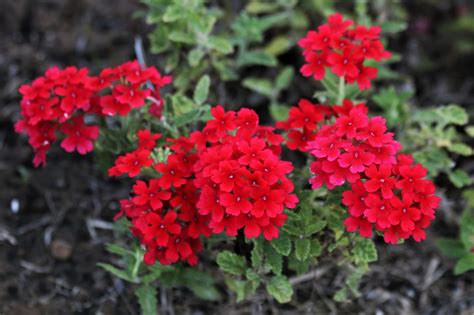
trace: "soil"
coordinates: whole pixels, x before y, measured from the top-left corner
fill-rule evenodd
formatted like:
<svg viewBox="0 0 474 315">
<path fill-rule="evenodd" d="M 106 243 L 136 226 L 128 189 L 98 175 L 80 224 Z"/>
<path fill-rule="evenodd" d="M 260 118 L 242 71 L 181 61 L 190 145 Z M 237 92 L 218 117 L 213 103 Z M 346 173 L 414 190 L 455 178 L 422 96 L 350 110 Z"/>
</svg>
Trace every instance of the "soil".
<svg viewBox="0 0 474 315">
<path fill-rule="evenodd" d="M 52 149 L 45 168 L 35 169 L 31 165 L 32 152 L 25 139 L 13 133 L 13 125 L 19 116 L 19 84 L 30 81 L 52 65 L 67 65 L 88 66 L 95 74 L 100 67 L 118 64 L 134 57 L 133 45 L 135 36 L 145 38 L 149 29 L 141 17 L 134 17 L 133 13 L 143 9 L 136 0 L 1 0 L 0 8 L 0 314 L 139 314 L 132 287 L 97 267 L 97 263 L 114 259 L 104 251 L 104 244 L 118 238 L 110 223 L 117 210 L 117 200 L 128 194 L 128 183 L 111 181 L 94 166 L 91 156 L 81 157 Z M 219 304 L 200 301 L 185 289 L 160 290 L 160 314 L 198 314 L 219 313 L 238 314 L 257 313 L 293 314 L 297 313 L 318 314 L 474 314 L 474 275 L 471 271 L 459 277 L 452 274 L 453 261 L 442 256 L 433 243 L 437 237 L 456 234 L 455 218 L 459 215 L 458 204 L 444 201 L 436 224 L 430 229 L 428 240 L 422 244 L 408 242 L 401 246 L 378 245 L 380 259 L 363 279 L 360 296 L 342 304 L 333 302 L 331 297 L 342 284 L 342 273 L 322 263 L 319 277 L 296 286 L 296 297 L 291 305 L 278 306 L 258 295 L 250 302 L 235 305 L 230 298 Z M 437 66 L 423 73 L 410 63 L 400 68 L 413 77 L 418 91 L 416 102 L 434 104 L 456 102 L 466 106 L 474 97 L 472 86 L 474 76 L 462 65 L 472 61 L 472 56 L 454 60 L 439 58 L 441 48 L 435 45 L 428 50 L 420 50 L 426 43 L 435 42 L 438 35 L 433 29 L 441 17 L 450 20 L 456 1 L 448 1 L 443 5 L 433 5 L 421 13 L 414 5 L 409 6 L 412 31 L 398 40 L 399 51 L 414 58 L 430 57 Z M 459 82 L 472 82 L 456 94 Z M 442 188 L 444 194 L 451 188 Z M 432 73 L 444 73 L 436 77 Z M 436 96 L 444 98 L 441 103 Z"/>
</svg>

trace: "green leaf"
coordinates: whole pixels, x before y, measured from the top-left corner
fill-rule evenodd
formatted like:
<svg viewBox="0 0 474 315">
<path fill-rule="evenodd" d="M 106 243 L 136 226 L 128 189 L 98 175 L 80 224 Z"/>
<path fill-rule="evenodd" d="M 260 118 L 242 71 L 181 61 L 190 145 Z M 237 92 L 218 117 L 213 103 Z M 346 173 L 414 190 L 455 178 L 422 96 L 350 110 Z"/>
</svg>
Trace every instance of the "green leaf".
<svg viewBox="0 0 474 315">
<path fill-rule="evenodd" d="M 374 243 L 372 240 L 364 238 L 360 238 L 356 240 L 354 247 L 352 251 L 354 262 L 359 265 L 360 264 L 364 264 L 372 262 L 377 260 L 377 251 Z"/>
<path fill-rule="evenodd" d="M 275 86 L 277 90 L 282 90 L 288 88 L 292 81 L 294 76 L 294 72 L 293 68 L 289 67 L 285 67 L 280 73 L 277 77 L 275 82 Z"/>
<path fill-rule="evenodd" d="M 268 293 L 273 297 L 280 303 L 285 303 L 290 302 L 293 294 L 293 289 L 288 279 L 284 276 L 276 276 L 271 279 L 268 283 L 266 287 Z"/>
<path fill-rule="evenodd" d="M 287 37 L 289 36 L 278 36 L 274 38 L 270 41 L 270 42 L 265 48 L 265 52 L 273 56 L 277 56 L 281 55 L 286 52 L 293 46 L 293 42 Z"/>
<path fill-rule="evenodd" d="M 167 7 L 165 12 L 164 13 L 162 18 L 163 20 L 163 22 L 168 23 L 173 22 L 182 18 L 183 17 L 183 13 L 181 7 L 173 5 L 171 5 Z"/>
<path fill-rule="evenodd" d="M 97 265 L 102 268 L 109 272 L 115 276 L 124 280 L 135 283 L 137 280 L 138 279 L 133 279 L 127 272 L 112 265 L 105 263 L 98 263 Z"/>
<path fill-rule="evenodd" d="M 288 119 L 289 107 L 277 104 L 271 104 L 269 109 L 272 117 L 275 121 L 285 121 Z"/>
<path fill-rule="evenodd" d="M 194 37 L 191 33 L 187 33 L 180 31 L 174 31 L 170 33 L 168 37 L 171 41 L 179 43 L 191 44 L 195 44 L 196 41 Z"/>
<path fill-rule="evenodd" d="M 195 295 L 201 299 L 211 301 L 216 301 L 222 298 L 215 285 L 215 280 L 213 276 L 207 273 L 198 270 L 194 268 L 186 268 L 183 277 L 186 285 Z"/>
<path fill-rule="evenodd" d="M 459 260 L 455 266 L 454 271 L 454 275 L 458 275 L 470 270 L 474 270 L 474 253 L 468 253 Z"/>
<path fill-rule="evenodd" d="M 226 284 L 229 288 L 231 290 L 237 294 L 237 302 L 241 302 L 254 293 L 256 289 L 254 281 L 238 280 L 227 278 L 226 278 L 225 282 L 226 282 Z"/>
<path fill-rule="evenodd" d="M 438 112 L 440 117 L 448 123 L 456 124 L 457 125 L 463 125 L 467 123 L 468 121 L 468 115 L 465 109 L 459 105 L 451 104 L 452 105 L 445 106 L 438 108 L 437 109 Z"/>
<path fill-rule="evenodd" d="M 281 234 L 279 237 L 271 241 L 271 246 L 280 254 L 284 256 L 288 256 L 289 255 L 291 251 L 292 245 L 290 238 L 285 234 Z"/>
<path fill-rule="evenodd" d="M 266 250 L 267 262 L 270 267 L 272 271 L 275 275 L 281 275 L 282 271 L 283 263 L 283 259 L 281 255 L 274 248 L 270 246 L 266 246 Z"/>
<path fill-rule="evenodd" d="M 256 239 L 253 241 L 254 245 L 254 246 L 251 252 L 251 257 L 252 267 L 256 269 L 260 268 L 261 264 L 262 264 L 264 252 L 263 251 L 263 247 L 264 249 L 263 243 L 261 239 Z"/>
<path fill-rule="evenodd" d="M 199 48 L 195 48 L 188 53 L 188 62 L 191 67 L 194 67 L 198 65 L 204 56 L 205 52 L 201 49 Z"/>
<path fill-rule="evenodd" d="M 246 51 L 248 52 L 243 52 L 239 57 L 237 61 L 237 65 L 241 67 L 245 66 L 254 65 L 258 65 L 272 67 L 277 65 L 277 61 L 275 57 L 271 55 L 264 51 Z"/>
<path fill-rule="evenodd" d="M 167 265 L 154 264 L 154 265 L 147 267 L 147 269 L 145 269 L 149 272 L 144 276 L 142 277 L 142 281 L 144 284 L 148 284 L 160 278 L 161 278 L 162 274 L 166 272 L 170 272 L 174 271 L 174 267 Z"/>
<path fill-rule="evenodd" d="M 265 96 L 269 98 L 272 98 L 274 92 L 272 91 L 274 90 L 271 81 L 264 79 L 249 77 L 250 78 L 246 78 L 243 82 L 243 86 L 249 89 Z"/>
<path fill-rule="evenodd" d="M 276 4 L 272 3 L 265 3 L 256 1 L 252 1 L 246 6 L 245 10 L 250 13 L 256 14 L 274 12 L 280 7 Z"/>
<path fill-rule="evenodd" d="M 406 21 L 384 21 L 386 22 L 382 22 L 380 26 L 381 26 L 383 33 L 388 33 L 392 34 L 397 33 L 404 31 L 407 27 L 408 25 Z"/>
<path fill-rule="evenodd" d="M 409 112 L 408 100 L 412 97 L 414 93 L 410 91 L 404 92 L 397 92 L 393 86 L 389 88 L 382 88 L 377 94 L 373 96 L 373 99 L 376 104 L 383 109 L 388 125 L 392 127 L 397 125 L 404 124 L 408 118 L 408 110 Z"/>
<path fill-rule="evenodd" d="M 234 50 L 232 45 L 230 41 L 224 37 L 220 37 L 212 36 L 209 40 L 208 46 L 212 49 L 217 51 L 225 55 L 232 53 Z"/>
<path fill-rule="evenodd" d="M 308 239 L 298 239 L 296 240 L 295 241 L 295 250 L 296 258 L 301 261 L 303 261 L 307 259 L 309 255 L 311 247 L 311 241 Z"/>
<path fill-rule="evenodd" d="M 299 275 L 308 272 L 311 260 L 301 261 L 297 259 L 295 255 L 292 255 L 288 257 L 288 268 L 294 271 Z"/>
<path fill-rule="evenodd" d="M 464 246 L 467 250 L 471 250 L 474 246 L 474 217 L 473 210 L 469 208 L 468 208 L 463 211 L 462 217 L 461 215 L 460 232 L 460 238 Z"/>
<path fill-rule="evenodd" d="M 471 184 L 473 182 L 472 181 L 469 175 L 464 171 L 460 169 L 457 169 L 452 172 L 449 172 L 448 176 L 449 180 L 453 183 L 455 187 L 460 188 Z"/>
<path fill-rule="evenodd" d="M 322 246 L 319 240 L 314 239 L 314 240 L 311 241 L 311 247 L 309 255 L 311 257 L 318 257 L 321 255 L 322 251 Z"/>
<path fill-rule="evenodd" d="M 464 156 L 468 156 L 472 155 L 473 152 L 471 147 L 463 143 L 456 143 L 447 147 L 450 152 L 456 153 Z"/>
<path fill-rule="evenodd" d="M 467 251 L 462 242 L 455 239 L 443 238 L 436 241 L 436 244 L 443 254 L 451 258 L 459 258 L 463 256 L 466 252 Z"/>
<path fill-rule="evenodd" d="M 306 236 L 310 236 L 322 230 L 326 227 L 327 223 L 326 221 L 318 219 L 319 218 L 314 218 L 315 222 L 311 222 L 303 227 L 304 233 Z"/>
<path fill-rule="evenodd" d="M 347 299 L 348 291 L 346 286 L 344 286 L 344 287 L 340 289 L 334 294 L 333 299 L 337 302 L 343 302 Z"/>
<path fill-rule="evenodd" d="M 106 250 L 111 253 L 117 254 L 121 256 L 134 255 L 134 253 L 130 250 L 119 245 L 111 243 L 107 243 L 109 244 L 106 244 Z"/>
<path fill-rule="evenodd" d="M 473 137 L 474 137 L 474 126 L 467 126 L 465 129 L 465 130 L 468 135 L 468 136 Z"/>
<path fill-rule="evenodd" d="M 246 268 L 246 261 L 244 257 L 240 256 L 229 251 L 223 251 L 217 255 L 217 263 L 221 269 L 225 272 L 235 275 L 244 275 Z"/>
<path fill-rule="evenodd" d="M 155 288 L 151 286 L 147 285 L 143 285 L 135 290 L 135 294 L 138 298 L 139 303 L 141 310 L 141 314 L 146 315 L 154 315 L 158 314 L 157 292 Z"/>
<path fill-rule="evenodd" d="M 206 100 L 208 96 L 210 84 L 210 79 L 209 75 L 203 75 L 198 82 L 194 91 L 194 95 L 193 98 L 195 102 L 199 105 L 202 105 Z"/>
</svg>

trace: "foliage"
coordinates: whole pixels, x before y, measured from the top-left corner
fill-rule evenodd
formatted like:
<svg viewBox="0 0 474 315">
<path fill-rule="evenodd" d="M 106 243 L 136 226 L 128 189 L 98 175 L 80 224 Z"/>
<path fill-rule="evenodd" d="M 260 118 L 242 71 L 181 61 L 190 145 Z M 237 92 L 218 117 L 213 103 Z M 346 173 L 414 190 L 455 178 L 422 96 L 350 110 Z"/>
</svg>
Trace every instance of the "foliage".
<svg viewBox="0 0 474 315">
<path fill-rule="evenodd" d="M 437 241 L 437 245 L 444 255 L 457 260 L 457 262 L 454 268 L 454 274 L 458 275 L 470 270 L 474 270 L 474 189 L 469 189 L 464 192 L 467 200 L 468 200 L 466 208 L 462 214 L 460 220 L 460 229 L 458 238 L 442 238 Z"/>
<path fill-rule="evenodd" d="M 126 116 L 101 120 L 101 135 L 96 145 L 96 159 L 104 169 L 110 167 L 117 155 L 133 151 L 140 140 L 137 132 L 145 128 L 162 136 L 147 152 L 152 161 L 165 166 L 174 150 L 164 144 L 167 138 L 178 138 L 186 142 L 202 124 L 212 119 L 210 103 L 226 99 L 224 82 L 235 81 L 237 94 L 253 92 L 268 100 L 270 116 L 277 122 L 287 121 L 292 110 L 286 104 L 286 92 L 297 87 L 294 65 L 284 65 L 280 57 L 292 49 L 308 25 L 313 12 L 325 17 L 336 10 L 336 2 L 323 0 L 305 1 L 271 1 L 252 0 L 237 14 L 203 0 L 141 0 L 147 5 L 146 20 L 156 27 L 150 35 L 151 51 L 159 54 L 166 72 L 173 72 L 175 92 L 164 95 L 162 112 L 158 117 L 150 114 L 149 109 L 155 103 L 148 98 L 143 110 L 132 111 Z M 130 246 L 108 244 L 106 250 L 119 256 L 118 264 L 100 263 L 100 267 L 134 286 L 138 301 L 144 314 L 157 314 L 157 288 L 186 287 L 200 298 L 211 301 L 223 299 L 216 273 L 222 272 L 225 284 L 234 293 L 237 303 L 264 292 L 279 303 L 289 303 L 293 298 L 295 277 L 314 272 L 328 264 L 337 267 L 344 277 L 344 285 L 334 294 L 334 300 L 340 302 L 359 295 L 358 286 L 370 264 L 378 259 L 374 240 L 347 231 L 344 225 L 347 213 L 341 202 L 341 194 L 349 185 L 330 190 L 324 187 L 313 190 L 308 188 L 309 158 L 297 152 L 302 165 L 296 167 L 290 178 L 300 202 L 295 209 L 285 204 L 284 215 L 287 219 L 276 238 L 246 238 L 243 232 L 229 237 L 222 233 L 203 238 L 206 259 L 200 267 L 188 267 L 182 262 L 172 265 L 156 263 L 146 267 L 143 262 L 146 251 L 137 242 Z M 375 93 L 355 82 L 349 84 L 342 76 L 326 70 L 323 80 L 317 82 L 313 98 L 326 106 L 342 103 L 342 99 L 366 99 L 384 112 L 388 127 L 394 129 L 406 152 L 413 152 L 416 161 L 425 165 L 433 179 L 444 173 L 455 187 L 460 188 L 471 184 L 471 177 L 454 163 L 459 156 L 470 157 L 474 152 L 466 141 L 467 136 L 474 137 L 474 126 L 468 125 L 468 115 L 462 107 L 454 104 L 429 108 L 412 108 L 409 103 L 415 91 L 398 91 L 395 87 L 386 84 Z M 370 13 L 388 16 L 381 24 L 382 35 L 393 36 L 406 28 L 405 13 L 399 4 L 388 1 L 354 1 L 354 12 L 348 12 L 358 23 L 369 27 L 378 24 Z M 437 243 L 445 254 L 458 260 L 454 272 L 458 274 L 474 268 L 472 203 L 462 216 L 459 239 L 442 239 Z M 379 82 L 384 79 L 401 80 L 401 75 L 389 69 L 388 64 L 400 60 L 400 56 L 393 54 L 390 59 L 379 62 L 367 60 L 365 66 L 377 68 Z M 157 178 L 161 173 L 149 163 L 139 176 Z M 231 129 L 228 138 L 237 137 L 238 131 Z M 149 208 L 139 210 L 143 212 L 152 212 Z M 218 269 L 209 260 L 215 259 Z M 144 230 L 150 227 L 142 224 Z"/>
</svg>

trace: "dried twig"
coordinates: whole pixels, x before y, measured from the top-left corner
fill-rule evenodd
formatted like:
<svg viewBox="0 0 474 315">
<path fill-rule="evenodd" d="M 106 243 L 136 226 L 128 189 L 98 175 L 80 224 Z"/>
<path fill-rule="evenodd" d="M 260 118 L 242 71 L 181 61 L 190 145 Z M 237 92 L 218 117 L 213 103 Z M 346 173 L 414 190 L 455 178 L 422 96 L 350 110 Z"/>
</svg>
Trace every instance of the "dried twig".
<svg viewBox="0 0 474 315">
<path fill-rule="evenodd" d="M 324 274 L 331 269 L 331 266 L 327 265 L 320 268 L 316 269 L 304 274 L 290 278 L 289 281 L 293 286 L 301 283 L 315 279 L 320 277 Z"/>
</svg>

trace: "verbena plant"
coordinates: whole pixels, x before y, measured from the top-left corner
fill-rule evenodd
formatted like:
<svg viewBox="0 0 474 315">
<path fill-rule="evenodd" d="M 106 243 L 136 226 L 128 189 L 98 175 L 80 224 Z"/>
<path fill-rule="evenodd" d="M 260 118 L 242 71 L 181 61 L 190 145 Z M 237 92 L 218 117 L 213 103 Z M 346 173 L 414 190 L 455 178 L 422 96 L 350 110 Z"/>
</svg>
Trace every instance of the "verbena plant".
<svg viewBox="0 0 474 315">
<path fill-rule="evenodd" d="M 472 155 L 453 125 L 466 125 L 468 116 L 459 106 L 448 106 L 409 115 L 408 94 L 400 94 L 389 88 L 380 91 L 371 98 L 384 110 L 387 117 L 371 116 L 360 98 L 371 95 L 372 80 L 389 71 L 382 65 L 395 57 L 383 47 L 380 26 L 369 26 L 371 21 L 364 13 L 364 2 L 358 5 L 359 20 L 365 21 L 366 27 L 338 14 L 329 15 L 328 21 L 299 40 L 305 62 L 300 71 L 303 76 L 320 82 L 323 88 L 313 95 L 318 102 L 302 98 L 296 106 L 289 108 L 279 103 L 280 93 L 290 85 L 293 75 L 292 68 L 281 69 L 273 82 L 257 76 L 241 80 L 243 85 L 266 96 L 270 100 L 272 116 L 278 121 L 275 127 L 261 125 L 257 112 L 246 108 L 230 112 L 220 105 L 212 107 L 205 103 L 218 80 L 239 79 L 239 69 L 248 65 L 273 66 L 276 56 L 292 45 L 280 42 L 264 49 L 252 47 L 263 42 L 263 32 L 295 14 L 295 2 L 253 6 L 254 13 L 265 13 L 265 18 L 242 13 L 229 29 L 220 29 L 216 22 L 221 13 L 197 1 L 145 1 L 150 7 L 149 20 L 162 26 L 152 34 L 152 50 L 165 54 L 167 70 L 173 70 L 176 93 L 162 93 L 161 88 L 171 84 L 171 77 L 161 75 L 157 69 L 132 61 L 91 76 L 85 68 L 51 68 L 43 76 L 20 88 L 22 119 L 16 125 L 17 131 L 26 133 L 35 152 L 36 166 L 46 163 L 46 153 L 59 137 L 65 151 L 84 154 L 96 149 L 99 164 L 109 165 L 108 174 L 113 177 L 126 176 L 136 179 L 131 196 L 120 201 L 121 210 L 115 218 L 128 228 L 137 241 L 131 246 L 108 244 L 107 250 L 122 257 L 122 265 L 100 264 L 114 275 L 137 285 L 136 293 L 144 314 L 157 314 L 157 283 L 164 287 L 186 286 L 200 298 L 218 301 L 222 296 L 211 273 L 215 261 L 238 302 L 264 290 L 279 303 L 291 302 L 294 285 L 318 275 L 314 270 L 320 260 L 330 258 L 346 276 L 345 285 L 334 294 L 338 302 L 358 293 L 358 283 L 377 255 L 372 236 L 381 236 L 386 243 L 396 244 L 410 238 L 420 242 L 426 238 L 425 232 L 434 218 L 440 200 L 431 179 L 444 172 L 458 188 L 469 183 L 469 177 L 454 166 L 449 154 Z M 305 162 L 296 164 L 282 159 L 285 150 L 297 151 Z M 399 123 L 410 128 L 400 131 L 404 149 L 387 128 Z"/>
</svg>

